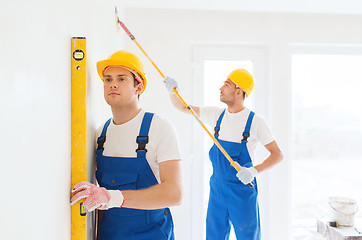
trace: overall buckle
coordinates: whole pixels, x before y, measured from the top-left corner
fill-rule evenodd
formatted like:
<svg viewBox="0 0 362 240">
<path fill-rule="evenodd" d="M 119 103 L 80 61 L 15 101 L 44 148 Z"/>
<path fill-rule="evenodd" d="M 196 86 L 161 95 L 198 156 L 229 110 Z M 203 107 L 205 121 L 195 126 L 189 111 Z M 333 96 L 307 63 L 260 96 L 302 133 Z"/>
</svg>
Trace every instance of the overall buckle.
<svg viewBox="0 0 362 240">
<path fill-rule="evenodd" d="M 213 134 L 216 135 L 218 136 L 219 135 L 220 127 L 219 128 L 218 126 L 214 128 L 215 133 Z"/>
<path fill-rule="evenodd" d="M 147 143 L 149 142 L 149 137 L 147 136 L 137 136 L 136 142 L 138 143 L 138 147 L 135 151 L 137 152 L 141 150 L 142 151 L 146 151 L 147 153 L 147 149 L 145 148 Z"/>
<path fill-rule="evenodd" d="M 97 150 L 102 149 L 104 149 L 104 147 L 103 147 L 106 140 L 106 136 L 101 136 L 97 139 L 97 143 L 98 145 Z"/>
<path fill-rule="evenodd" d="M 250 133 L 248 132 L 243 132 L 243 137 L 242 141 L 249 142 L 247 140 L 250 135 Z"/>
</svg>

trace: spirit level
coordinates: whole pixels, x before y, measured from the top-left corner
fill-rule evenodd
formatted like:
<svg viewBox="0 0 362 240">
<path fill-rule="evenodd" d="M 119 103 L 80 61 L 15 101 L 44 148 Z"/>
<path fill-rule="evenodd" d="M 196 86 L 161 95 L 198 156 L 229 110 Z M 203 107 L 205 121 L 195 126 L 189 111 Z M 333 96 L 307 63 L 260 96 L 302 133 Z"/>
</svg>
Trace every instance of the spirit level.
<svg viewBox="0 0 362 240">
<path fill-rule="evenodd" d="M 87 124 L 86 119 L 86 95 L 87 91 L 86 82 L 86 68 L 87 64 L 86 59 L 86 41 L 85 37 L 73 37 L 71 40 L 71 114 L 71 188 L 78 182 L 87 180 L 87 151 L 86 144 L 87 137 L 86 128 Z M 83 200 L 71 206 L 71 240 L 86 240 L 87 236 L 86 221 L 86 213 L 83 207 Z"/>
</svg>

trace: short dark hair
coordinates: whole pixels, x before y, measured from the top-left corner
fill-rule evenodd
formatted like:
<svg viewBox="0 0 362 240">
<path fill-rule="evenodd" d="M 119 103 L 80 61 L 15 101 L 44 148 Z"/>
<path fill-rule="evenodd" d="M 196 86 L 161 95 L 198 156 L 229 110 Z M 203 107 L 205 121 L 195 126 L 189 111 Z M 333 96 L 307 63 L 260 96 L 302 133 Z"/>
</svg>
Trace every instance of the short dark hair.
<svg viewBox="0 0 362 240">
<path fill-rule="evenodd" d="M 134 87 L 136 87 L 139 83 L 136 78 L 135 74 L 132 72 L 130 73 L 132 74 L 134 81 Z M 139 93 L 138 96 L 138 100 L 140 96 L 140 95 Z"/>
</svg>

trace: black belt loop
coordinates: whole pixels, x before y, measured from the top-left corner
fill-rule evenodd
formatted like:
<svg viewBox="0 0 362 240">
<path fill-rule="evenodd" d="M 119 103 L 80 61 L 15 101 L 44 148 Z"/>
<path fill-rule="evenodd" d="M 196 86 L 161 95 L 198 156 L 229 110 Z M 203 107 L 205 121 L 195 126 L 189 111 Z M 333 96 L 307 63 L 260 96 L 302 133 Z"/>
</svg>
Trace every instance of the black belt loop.
<svg viewBox="0 0 362 240">
<path fill-rule="evenodd" d="M 136 143 L 137 141 L 138 147 L 136 150 L 136 152 L 141 151 L 139 150 L 143 151 L 146 151 L 147 153 L 146 145 L 149 141 L 149 137 L 147 136 L 137 136 Z"/>
</svg>

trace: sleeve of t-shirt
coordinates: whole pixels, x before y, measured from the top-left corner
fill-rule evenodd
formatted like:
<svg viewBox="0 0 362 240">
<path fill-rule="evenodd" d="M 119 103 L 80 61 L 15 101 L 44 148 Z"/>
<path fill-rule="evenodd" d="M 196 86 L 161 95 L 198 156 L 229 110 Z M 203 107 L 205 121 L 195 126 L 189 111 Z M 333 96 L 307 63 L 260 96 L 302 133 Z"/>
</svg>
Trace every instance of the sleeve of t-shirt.
<svg viewBox="0 0 362 240">
<path fill-rule="evenodd" d="M 266 145 L 274 141 L 274 138 L 270 129 L 268 125 L 264 119 L 258 116 L 258 122 L 259 122 L 258 126 L 257 137 L 261 144 Z"/>
<path fill-rule="evenodd" d="M 156 131 L 157 137 L 157 147 L 156 154 L 157 162 L 159 163 L 170 160 L 176 160 L 181 159 L 180 151 L 179 149 L 176 132 L 173 126 L 165 119 L 160 118 L 159 121 L 160 121 L 158 126 L 157 127 Z"/>
<path fill-rule="evenodd" d="M 95 135 L 94 138 L 95 136 L 94 143 L 96 145 L 94 145 L 97 150 L 98 144 L 97 145 L 98 137 L 99 139 L 101 133 L 103 129 L 104 123 L 103 125 L 98 127 L 95 131 Z"/>
<path fill-rule="evenodd" d="M 200 116 L 201 120 L 207 124 L 211 127 L 214 127 L 216 123 L 216 122 L 224 109 L 222 108 L 217 107 L 213 106 L 204 106 L 199 108 L 200 110 Z"/>
</svg>

